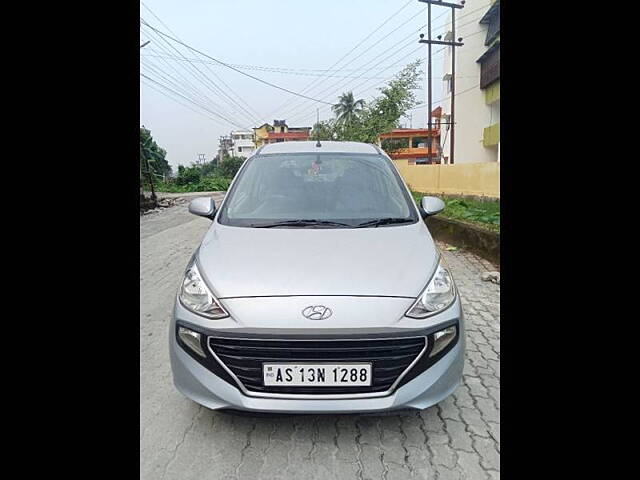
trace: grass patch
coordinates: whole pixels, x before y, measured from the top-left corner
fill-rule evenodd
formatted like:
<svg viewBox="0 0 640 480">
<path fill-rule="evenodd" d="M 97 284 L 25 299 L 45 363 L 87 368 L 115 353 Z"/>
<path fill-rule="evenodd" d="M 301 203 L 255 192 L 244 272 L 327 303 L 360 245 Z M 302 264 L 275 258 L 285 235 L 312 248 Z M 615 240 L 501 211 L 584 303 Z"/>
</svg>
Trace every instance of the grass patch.
<svg viewBox="0 0 640 480">
<path fill-rule="evenodd" d="M 444 201 L 446 206 L 443 212 L 440 213 L 441 216 L 465 222 L 496 232 L 500 233 L 500 204 L 499 200 L 476 200 L 455 196 L 446 196 L 438 195 Z M 417 204 L 420 204 L 421 197 L 429 194 L 411 191 Z"/>
<path fill-rule="evenodd" d="M 183 185 L 179 185 L 174 182 L 160 182 L 155 186 L 155 190 L 159 192 L 176 193 L 182 193 L 208 191 L 227 191 L 232 179 L 223 177 L 205 177 L 197 181 L 188 183 Z"/>
</svg>

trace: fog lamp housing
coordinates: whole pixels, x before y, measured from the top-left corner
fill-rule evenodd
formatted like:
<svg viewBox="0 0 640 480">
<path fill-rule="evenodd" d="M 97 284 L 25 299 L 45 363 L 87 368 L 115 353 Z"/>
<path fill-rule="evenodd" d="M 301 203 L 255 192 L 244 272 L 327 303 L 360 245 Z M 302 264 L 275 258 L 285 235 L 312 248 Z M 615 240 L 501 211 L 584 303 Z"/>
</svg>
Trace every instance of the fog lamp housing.
<svg viewBox="0 0 640 480">
<path fill-rule="evenodd" d="M 201 340 L 201 334 L 185 327 L 179 326 L 177 334 L 182 344 L 198 355 L 204 358 L 207 357 L 202 347 Z"/>
<path fill-rule="evenodd" d="M 432 335 L 433 347 L 428 357 L 432 357 L 436 355 L 446 348 L 457 336 L 457 325 L 452 325 L 436 332 Z"/>
</svg>

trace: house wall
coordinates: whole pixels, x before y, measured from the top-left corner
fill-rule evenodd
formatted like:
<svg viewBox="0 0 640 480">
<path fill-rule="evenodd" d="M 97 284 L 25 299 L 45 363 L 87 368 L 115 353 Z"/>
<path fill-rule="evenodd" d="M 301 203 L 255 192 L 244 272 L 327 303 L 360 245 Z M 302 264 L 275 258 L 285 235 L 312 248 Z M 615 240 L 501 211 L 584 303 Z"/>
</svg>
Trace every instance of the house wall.
<svg viewBox="0 0 640 480">
<path fill-rule="evenodd" d="M 253 131 L 233 131 L 230 136 L 233 142 L 233 146 L 231 150 L 232 155 L 247 158 L 252 155 L 255 150 L 255 147 L 253 139 Z"/>
<path fill-rule="evenodd" d="M 491 162 L 498 162 L 499 145 L 484 146 L 485 133 L 483 129 L 500 123 L 499 86 L 492 90 L 487 100 L 486 90 L 479 89 L 481 65 L 475 61 L 489 48 L 484 44 L 488 27 L 478 23 L 494 2 L 486 0 L 467 0 L 463 9 L 456 10 L 456 39 L 462 37 L 464 45 L 460 47 L 446 47 L 444 70 L 445 74 L 451 74 L 451 48 L 456 48 L 455 111 L 455 157 L 453 161 L 457 164 Z M 442 125 L 441 136 L 443 140 L 443 156 L 450 157 L 450 125 Z M 451 113 L 451 99 L 448 82 L 443 81 L 443 113 L 447 115 Z M 451 25 L 449 14 L 448 30 L 450 31 Z"/>
<path fill-rule="evenodd" d="M 265 141 L 268 135 L 268 127 L 266 126 L 262 126 L 262 127 L 254 129 L 254 143 L 256 148 L 258 148 L 266 143 L 265 142 Z"/>
</svg>

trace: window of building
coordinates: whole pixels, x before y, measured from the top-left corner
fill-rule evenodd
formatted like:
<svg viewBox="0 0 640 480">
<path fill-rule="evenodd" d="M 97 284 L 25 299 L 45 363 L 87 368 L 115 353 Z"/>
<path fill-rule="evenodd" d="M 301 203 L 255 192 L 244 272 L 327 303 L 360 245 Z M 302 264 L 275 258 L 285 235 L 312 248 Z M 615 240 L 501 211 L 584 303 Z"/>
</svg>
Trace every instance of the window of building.
<svg viewBox="0 0 640 480">
<path fill-rule="evenodd" d="M 427 145 L 427 137 L 413 137 L 412 139 L 412 143 L 411 147 L 414 148 L 425 148 Z"/>
</svg>

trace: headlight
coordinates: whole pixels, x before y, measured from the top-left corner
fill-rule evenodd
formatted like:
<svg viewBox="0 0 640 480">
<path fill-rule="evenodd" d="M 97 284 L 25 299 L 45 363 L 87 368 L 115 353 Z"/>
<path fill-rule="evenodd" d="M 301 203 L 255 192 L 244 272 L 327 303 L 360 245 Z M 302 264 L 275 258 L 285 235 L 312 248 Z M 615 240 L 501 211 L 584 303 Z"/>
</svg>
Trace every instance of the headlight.
<svg viewBox="0 0 640 480">
<path fill-rule="evenodd" d="M 186 271 L 179 295 L 180 302 L 189 310 L 197 314 L 213 319 L 218 319 L 230 316 L 214 296 L 206 285 L 199 272 L 195 262 Z"/>
<path fill-rule="evenodd" d="M 455 298 L 455 286 L 450 272 L 439 262 L 435 272 L 431 280 L 414 305 L 409 309 L 405 315 L 412 318 L 425 318 L 451 305 Z"/>
</svg>

